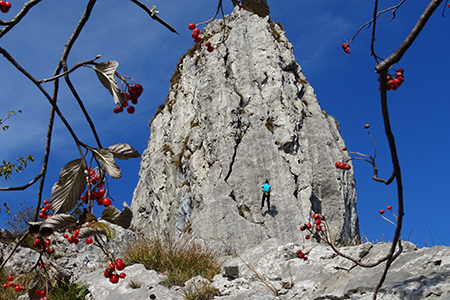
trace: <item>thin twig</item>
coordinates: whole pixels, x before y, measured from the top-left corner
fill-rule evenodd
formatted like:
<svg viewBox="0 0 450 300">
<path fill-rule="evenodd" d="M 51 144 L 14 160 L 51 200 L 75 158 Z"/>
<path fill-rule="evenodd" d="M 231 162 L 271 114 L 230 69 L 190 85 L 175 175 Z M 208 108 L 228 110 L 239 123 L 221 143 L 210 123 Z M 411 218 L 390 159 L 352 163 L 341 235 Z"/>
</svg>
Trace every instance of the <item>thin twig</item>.
<svg viewBox="0 0 450 300">
<path fill-rule="evenodd" d="M 23 240 L 28 236 L 29 232 L 28 230 L 21 238 L 17 243 L 6 259 L 3 261 L 0 267 L 0 270 L 4 269 L 3 268 L 12 256 L 13 254 L 17 249 Z"/>
<path fill-rule="evenodd" d="M 0 19 L 0 25 L 6 25 L 4 28 L 0 29 L 0 38 L 13 28 L 15 25 L 19 23 L 28 12 L 29 10 L 43 0 L 31 0 L 24 4 L 24 5 L 17 15 L 11 20 L 9 21 L 1 21 Z"/>
<path fill-rule="evenodd" d="M 130 0 L 137 5 L 142 9 L 153 19 L 157 21 L 168 29 L 172 32 L 179 34 L 172 26 L 160 18 L 150 9 L 144 4 L 141 2 L 137 0 Z"/>
<path fill-rule="evenodd" d="M 51 81 L 53 81 L 74 71 L 80 67 L 84 66 L 84 65 L 93 63 L 93 62 L 99 58 L 100 58 L 100 55 L 97 55 L 94 59 L 83 62 L 78 63 L 75 65 L 70 69 L 64 72 L 54 76 L 50 78 L 38 80 L 39 83 L 45 83 Z"/>
<path fill-rule="evenodd" d="M 196 26 L 210 23 L 211 22 L 215 19 L 222 7 L 222 0 L 219 0 L 219 1 L 216 12 L 212 18 L 206 21 L 198 23 L 197 25 L 196 23 Z M 223 9 L 222 12 L 223 14 Z"/>
</svg>

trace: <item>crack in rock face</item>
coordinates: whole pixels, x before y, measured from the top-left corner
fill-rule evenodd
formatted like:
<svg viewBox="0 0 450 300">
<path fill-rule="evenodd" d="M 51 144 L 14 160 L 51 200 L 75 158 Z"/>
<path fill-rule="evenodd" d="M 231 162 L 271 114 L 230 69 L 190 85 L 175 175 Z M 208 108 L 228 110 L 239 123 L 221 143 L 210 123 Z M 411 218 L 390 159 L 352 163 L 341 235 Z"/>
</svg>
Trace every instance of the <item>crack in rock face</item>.
<svg viewBox="0 0 450 300">
<path fill-rule="evenodd" d="M 349 159 L 348 154 L 341 150 L 344 145 L 334 119 L 322 112 L 313 90 L 295 59 L 292 46 L 281 27 L 270 20 L 237 8 L 230 16 L 217 20 L 206 27 L 203 33 L 216 48 L 212 53 L 207 52 L 205 47 L 194 46 L 180 61 L 172 80 L 165 107 L 152 119 L 150 139 L 142 159 L 138 185 L 135 190 L 131 207 L 134 214 L 132 225 L 136 231 L 146 236 L 161 235 L 177 236 L 188 233 L 218 249 L 228 248 L 216 237 L 221 238 L 228 246 L 239 250 L 255 246 L 270 238 L 276 238 L 284 242 L 307 243 L 299 229 L 315 213 L 326 214 L 331 236 L 335 242 L 350 243 L 360 237 L 356 211 L 356 193 L 353 169 L 345 171 L 335 168 L 335 162 Z M 261 186 L 267 178 L 272 188 L 270 199 L 271 208 L 261 210 Z"/>
</svg>

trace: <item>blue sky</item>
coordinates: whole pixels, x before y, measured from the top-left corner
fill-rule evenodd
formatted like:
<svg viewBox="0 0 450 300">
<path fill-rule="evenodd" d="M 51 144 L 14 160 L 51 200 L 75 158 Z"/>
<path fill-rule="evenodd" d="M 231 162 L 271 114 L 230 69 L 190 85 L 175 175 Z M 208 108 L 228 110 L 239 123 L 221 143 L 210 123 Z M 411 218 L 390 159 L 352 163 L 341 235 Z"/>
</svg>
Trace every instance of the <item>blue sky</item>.
<svg viewBox="0 0 450 300">
<path fill-rule="evenodd" d="M 88 68 L 81 68 L 70 76 L 93 119 L 104 147 L 121 142 L 133 145 L 141 154 L 146 147 L 150 132 L 148 124 L 158 106 L 164 103 L 169 86 L 169 80 L 179 59 L 193 44 L 187 24 L 208 20 L 216 11 L 217 1 L 206 0 L 190 1 L 143 0 L 147 6 L 156 5 L 161 17 L 176 28 L 180 35 L 173 34 L 152 19 L 130 1 L 99 0 L 87 25 L 74 47 L 68 59 L 69 66 L 102 55 L 100 61 L 115 60 L 119 62 L 119 73 L 132 77 L 145 88 L 133 116 L 126 113 L 115 115 L 112 111 L 114 104 L 111 96 L 99 83 L 94 72 Z M 405 82 L 397 91 L 388 93 L 392 128 L 397 144 L 403 178 L 405 199 L 404 240 L 409 240 L 420 246 L 450 245 L 447 220 L 450 209 L 448 187 L 450 164 L 446 155 L 450 148 L 447 130 L 450 126 L 448 91 L 446 87 L 450 72 L 448 19 L 441 16 L 442 4 L 411 48 L 396 67 L 405 69 Z M 360 26 L 373 17 L 373 1 L 350 0 L 346 1 L 269 1 L 272 21 L 283 23 L 288 38 L 294 46 L 294 53 L 307 79 L 314 88 L 321 108 L 339 120 L 341 133 L 349 150 L 373 155 L 373 145 L 363 125 L 371 123 L 371 132 L 378 145 L 377 163 L 380 177 L 389 178 L 392 168 L 382 121 L 374 59 L 370 55 L 371 30 L 363 29 L 351 46 L 351 55 L 345 54 L 339 44 L 350 39 Z M 31 180 L 39 172 L 42 160 L 50 105 L 38 90 L 4 59 L 0 56 L 0 119 L 10 110 L 23 110 L 22 114 L 8 120 L 9 130 L 0 134 L 0 159 L 10 161 L 30 153 L 37 159 L 22 174 L 14 174 L 10 181 L 1 180 L 0 186 L 20 186 Z M 25 19 L 0 40 L 0 46 L 4 48 L 26 69 L 38 79 L 51 77 L 66 43 L 84 10 L 87 1 L 47 0 L 34 7 Z M 371 180 L 373 172 L 369 164 L 355 160 L 354 165 L 358 197 L 358 211 L 361 235 L 372 241 L 392 239 L 395 227 L 379 217 L 378 210 L 391 204 L 397 210 L 396 185 L 386 186 Z M 387 13 L 378 20 L 376 47 L 377 56 L 386 57 L 399 46 L 414 25 L 427 4 L 407 1 L 398 11 L 394 20 L 389 21 L 392 15 Z M 63 165 L 79 155 L 65 127 L 57 119 L 44 195 L 47 199 Z M 118 207 L 124 201 L 130 204 L 133 191 L 138 181 L 139 159 L 118 162 L 124 176 L 118 180 L 110 179 L 110 193 Z M 90 145 L 96 144 L 75 101 L 62 80 L 59 105 L 81 140 Z M 24 192 L 0 192 L 0 203 L 6 202 L 14 208 L 22 201 L 35 206 L 37 184 Z M 11 0 L 12 8 L 8 14 L 1 14 L 0 18 L 5 20 L 17 13 L 25 2 Z M 226 15 L 232 12 L 231 1 L 224 0 L 224 8 Z M 395 5 L 396 1 L 383 1 L 381 9 Z M 0 214 L 0 225 L 6 216 L 4 209 Z M 50 92 L 53 86 L 49 82 L 45 87 Z"/>
</svg>

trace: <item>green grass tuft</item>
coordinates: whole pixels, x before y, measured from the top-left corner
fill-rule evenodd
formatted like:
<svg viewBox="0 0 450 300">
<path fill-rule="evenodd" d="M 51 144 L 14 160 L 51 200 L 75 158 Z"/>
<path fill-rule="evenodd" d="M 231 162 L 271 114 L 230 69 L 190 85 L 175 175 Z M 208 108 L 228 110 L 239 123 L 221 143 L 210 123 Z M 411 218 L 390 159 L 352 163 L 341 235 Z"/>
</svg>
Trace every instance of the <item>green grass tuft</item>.
<svg viewBox="0 0 450 300">
<path fill-rule="evenodd" d="M 210 280 L 216 275 L 220 273 L 220 264 L 218 260 L 218 253 L 215 252 L 200 245 L 192 239 L 177 242 L 172 240 L 168 241 L 164 241 L 160 239 L 147 239 L 143 238 L 126 246 L 123 252 L 126 264 L 130 265 L 139 263 L 144 265 L 148 269 L 164 273 L 169 278 L 163 283 L 167 286 L 182 285 L 188 280 L 198 275 Z"/>
</svg>

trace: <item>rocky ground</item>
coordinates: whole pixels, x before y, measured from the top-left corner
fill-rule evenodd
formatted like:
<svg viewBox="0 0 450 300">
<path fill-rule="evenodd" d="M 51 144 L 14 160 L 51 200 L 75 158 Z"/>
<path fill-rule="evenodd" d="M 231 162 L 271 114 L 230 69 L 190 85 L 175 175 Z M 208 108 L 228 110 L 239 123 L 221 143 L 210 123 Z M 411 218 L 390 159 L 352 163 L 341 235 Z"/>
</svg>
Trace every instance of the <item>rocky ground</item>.
<svg viewBox="0 0 450 300">
<path fill-rule="evenodd" d="M 383 271 L 384 264 L 368 269 L 357 266 L 350 261 L 335 254 L 329 246 L 320 244 L 310 250 L 293 243 L 285 244 L 276 239 L 270 239 L 253 248 L 238 252 L 238 256 L 228 256 L 222 258 L 223 263 L 220 274 L 216 275 L 211 282 L 199 276 L 188 281 L 184 287 L 174 287 L 168 288 L 160 284 L 167 278 L 164 274 L 151 270 L 146 270 L 143 265 L 137 264 L 125 268 L 126 278 L 117 284 L 113 284 L 103 277 L 104 268 L 107 263 L 103 256 L 97 248 L 83 243 L 69 245 L 62 237 L 56 237 L 58 249 L 56 253 L 64 253 L 64 257 L 58 256 L 55 262 L 71 271 L 73 280 L 88 285 L 90 293 L 87 298 L 91 300 L 116 300 L 145 299 L 178 300 L 183 300 L 187 290 L 193 290 L 197 287 L 209 286 L 216 288 L 218 292 L 214 299 L 226 300 L 243 299 L 267 300 L 272 299 L 301 299 L 306 300 L 333 299 L 372 299 L 374 289 Z M 378 298 L 388 300 L 450 299 L 450 247 L 436 246 L 432 248 L 419 248 L 410 242 L 403 242 L 404 251 L 392 265 Z M 359 259 L 364 263 L 373 262 L 385 255 L 391 245 L 387 243 L 365 243 L 360 245 L 340 248 L 343 253 Z M 17 254 L 6 266 L 12 273 L 23 271 L 35 261 L 37 254 L 32 249 L 20 248 Z M 110 249 L 116 249 L 116 254 L 120 257 L 120 246 L 129 241 L 133 241 L 136 237 L 131 231 L 116 227 L 116 241 L 109 245 Z M 305 253 L 309 251 L 308 260 L 299 259 L 296 252 L 300 249 Z M 1 244 L 1 249 L 5 255 L 13 247 Z M 23 295 L 22 300 L 28 297 Z"/>
</svg>

